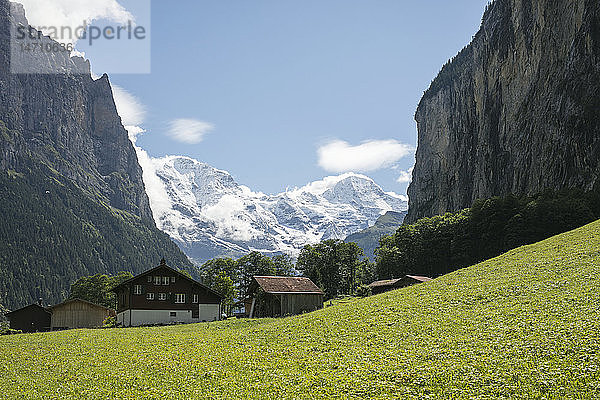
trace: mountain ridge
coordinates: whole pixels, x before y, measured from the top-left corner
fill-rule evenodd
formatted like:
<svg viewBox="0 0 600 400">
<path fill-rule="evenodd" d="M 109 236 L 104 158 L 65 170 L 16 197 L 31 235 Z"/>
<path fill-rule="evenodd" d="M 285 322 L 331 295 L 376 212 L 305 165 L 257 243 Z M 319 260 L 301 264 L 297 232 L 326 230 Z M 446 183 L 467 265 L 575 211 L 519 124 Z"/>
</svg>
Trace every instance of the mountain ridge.
<svg viewBox="0 0 600 400">
<path fill-rule="evenodd" d="M 344 241 L 357 243 L 363 251 L 365 256 L 372 261 L 375 259 L 375 250 L 379 245 L 379 241 L 382 237 L 394 234 L 403 223 L 403 222 L 407 213 L 406 211 L 401 212 L 389 211 L 378 218 L 375 224 L 361 231 L 348 235 Z"/>
<path fill-rule="evenodd" d="M 273 195 L 256 192 L 245 186 L 237 183 L 229 173 L 185 156 L 167 156 L 151 159 L 154 172 L 161 181 L 161 190 L 150 190 L 150 201 L 157 225 L 177 242 L 185 253 L 197 263 L 219 256 L 240 256 L 250 251 L 258 251 L 268 254 L 286 253 L 295 256 L 304 245 L 331 238 L 343 239 L 348 235 L 374 224 L 378 217 L 387 211 L 407 209 L 404 197 L 391 192 L 385 192 L 370 178 L 359 174 L 349 173 L 334 177 L 328 177 L 299 188 L 295 188 Z"/>
</svg>

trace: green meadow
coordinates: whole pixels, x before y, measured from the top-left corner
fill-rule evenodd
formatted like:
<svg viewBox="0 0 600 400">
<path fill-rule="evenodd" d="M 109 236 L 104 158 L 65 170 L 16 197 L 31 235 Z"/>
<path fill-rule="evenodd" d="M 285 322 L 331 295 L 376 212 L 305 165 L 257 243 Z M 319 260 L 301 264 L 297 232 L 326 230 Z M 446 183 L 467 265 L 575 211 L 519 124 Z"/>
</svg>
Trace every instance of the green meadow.
<svg viewBox="0 0 600 400">
<path fill-rule="evenodd" d="M 424 399 L 600 399 L 600 221 L 579 229 L 530 246 L 519 248 L 501 256 L 423 284 L 364 299 L 338 302 L 318 312 L 283 319 L 233 320 L 214 323 L 165 327 L 70 331 L 0 337 L 0 398 L 64 399 L 227 399 L 319 399 L 407 398 Z"/>
</svg>

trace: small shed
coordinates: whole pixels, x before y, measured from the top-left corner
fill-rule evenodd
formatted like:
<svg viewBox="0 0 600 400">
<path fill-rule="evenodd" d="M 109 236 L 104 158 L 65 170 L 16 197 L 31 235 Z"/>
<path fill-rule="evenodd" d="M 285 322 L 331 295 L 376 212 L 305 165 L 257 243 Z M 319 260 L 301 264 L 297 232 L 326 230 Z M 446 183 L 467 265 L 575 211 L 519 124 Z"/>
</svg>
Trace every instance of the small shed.
<svg viewBox="0 0 600 400">
<path fill-rule="evenodd" d="M 426 282 L 431 280 L 431 278 L 422 276 L 410 275 L 406 275 L 402 278 L 387 280 L 382 280 L 374 282 L 368 285 L 371 288 L 372 294 L 377 294 L 409 286 L 420 283 Z"/>
<path fill-rule="evenodd" d="M 40 304 L 33 304 L 5 314 L 10 322 L 10 329 L 19 330 L 25 333 L 42 332 L 50 330 L 51 322 L 51 312 L 48 308 L 44 307 Z"/>
<path fill-rule="evenodd" d="M 250 298 L 246 300 L 245 309 L 246 313 L 250 318 L 257 317 L 276 317 L 290 315 L 295 315 L 323 308 L 323 301 L 324 295 L 323 291 L 308 278 L 302 277 L 258 276 L 254 276 L 249 290 Z"/>
<path fill-rule="evenodd" d="M 51 321 L 51 330 L 75 329 L 80 328 L 92 328 L 101 327 L 107 317 L 116 316 L 115 310 L 99 305 L 80 299 L 71 299 L 59 304 L 49 307 L 52 312 Z"/>
</svg>

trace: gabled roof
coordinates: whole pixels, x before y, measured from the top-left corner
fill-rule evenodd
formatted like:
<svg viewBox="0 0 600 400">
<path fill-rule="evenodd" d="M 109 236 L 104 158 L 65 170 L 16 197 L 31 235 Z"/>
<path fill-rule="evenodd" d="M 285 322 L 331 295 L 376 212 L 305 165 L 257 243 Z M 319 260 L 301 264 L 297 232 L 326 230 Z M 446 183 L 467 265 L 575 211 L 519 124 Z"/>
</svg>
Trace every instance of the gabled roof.
<svg viewBox="0 0 600 400">
<path fill-rule="evenodd" d="M 428 277 L 423 276 L 407 275 L 406 276 L 406 277 L 411 278 L 418 281 L 423 282 L 430 281 L 433 279 Z"/>
<path fill-rule="evenodd" d="M 72 299 L 69 299 L 63 302 L 49 307 L 50 310 L 54 310 L 56 308 L 70 303 L 77 302 L 81 302 L 97 308 L 99 308 L 110 311 L 114 311 L 113 309 L 97 304 L 81 299 L 77 298 L 76 298 Z"/>
<path fill-rule="evenodd" d="M 385 280 L 376 281 L 368 285 L 369 287 L 373 288 L 380 287 L 393 286 L 407 279 L 407 278 L 413 280 L 420 282 L 424 282 L 432 280 L 431 278 L 422 276 L 410 275 L 406 275 L 402 278 Z"/>
<path fill-rule="evenodd" d="M 401 281 L 402 281 L 402 277 L 398 279 L 383 280 L 372 282 L 371 284 L 367 285 L 372 288 L 386 286 L 392 286 L 396 284 Z"/>
<path fill-rule="evenodd" d="M 260 288 L 267 293 L 274 294 L 299 293 L 302 294 L 324 294 L 322 290 L 312 282 L 309 278 L 303 277 L 293 277 L 271 276 L 254 276 L 253 278 Z"/>
<path fill-rule="evenodd" d="M 34 304 L 31 304 L 13 311 L 5 313 L 4 315 L 7 316 L 23 311 L 26 309 L 31 308 L 38 308 L 48 313 L 51 313 L 51 310 L 38 304 L 32 303 Z"/>
<path fill-rule="evenodd" d="M 197 281 L 189 277 L 182 273 L 167 265 L 166 265 L 165 259 L 161 260 L 161 264 L 151 269 L 137 275 L 131 278 L 112 288 L 111 291 L 116 293 L 116 290 L 121 287 L 126 286 L 135 280 L 141 277 L 152 274 L 156 271 L 160 269 L 166 269 L 184 279 L 207 290 L 209 292 L 219 297 L 219 298 L 223 298 L 223 296 L 217 292 Z"/>
</svg>

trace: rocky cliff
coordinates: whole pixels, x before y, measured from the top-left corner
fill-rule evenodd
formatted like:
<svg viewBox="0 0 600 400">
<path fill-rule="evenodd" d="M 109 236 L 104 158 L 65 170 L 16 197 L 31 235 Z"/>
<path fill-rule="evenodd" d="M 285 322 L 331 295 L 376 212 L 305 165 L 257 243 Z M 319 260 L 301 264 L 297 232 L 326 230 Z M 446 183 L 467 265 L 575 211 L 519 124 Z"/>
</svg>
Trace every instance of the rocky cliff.
<svg viewBox="0 0 600 400">
<path fill-rule="evenodd" d="M 600 3 L 596 0 L 551 1 L 547 0 L 495 0 L 486 10 L 481 27 L 471 43 L 443 68 L 424 95 L 416 111 L 419 138 L 413 180 L 409 188 L 409 213 L 405 221 L 412 222 L 419 218 L 469 207 L 475 199 L 508 194 L 535 194 L 546 189 L 579 188 L 589 191 L 598 183 L 600 154 Z"/>
<path fill-rule="evenodd" d="M 155 266 L 163 256 L 172 265 L 195 272 L 189 260 L 169 238 L 155 226 L 136 154 L 117 112 L 107 75 L 95 80 L 91 77 L 89 63 L 81 58 L 71 58 L 66 52 L 39 52 L 26 54 L 18 60 L 28 70 L 37 73 L 15 73 L 11 59 L 11 35 L 17 26 L 28 26 L 23 8 L 5 0 L 0 0 L 0 221 L 0 303 L 13 309 L 43 298 L 45 302 L 58 302 L 67 297 L 71 283 L 82 276 L 123 271 L 137 273 Z M 56 44 L 46 37 L 43 43 Z"/>
<path fill-rule="evenodd" d="M 70 58 L 68 52 L 28 52 L 28 62 L 36 65 L 36 69 L 45 73 L 31 74 L 11 73 L 11 34 L 18 25 L 28 26 L 22 6 L 5 0 L 0 0 L 0 119 L 14 136 L 1 138 L 0 147 L 0 170 L 22 170 L 23 159 L 32 157 L 51 166 L 62 175 L 72 180 L 101 201 L 146 219 L 153 219 L 142 180 L 142 170 L 138 163 L 135 151 L 117 113 L 109 81 L 106 75 L 97 80 L 92 79 L 88 62 L 79 57 Z M 48 37 L 44 42 L 53 43 Z"/>
</svg>

